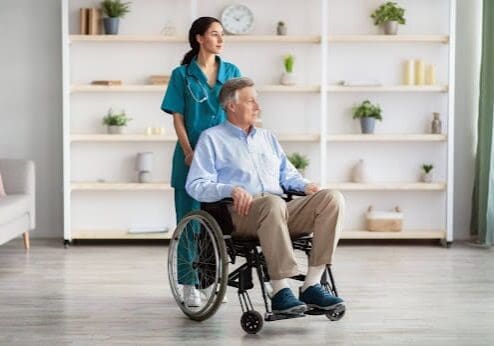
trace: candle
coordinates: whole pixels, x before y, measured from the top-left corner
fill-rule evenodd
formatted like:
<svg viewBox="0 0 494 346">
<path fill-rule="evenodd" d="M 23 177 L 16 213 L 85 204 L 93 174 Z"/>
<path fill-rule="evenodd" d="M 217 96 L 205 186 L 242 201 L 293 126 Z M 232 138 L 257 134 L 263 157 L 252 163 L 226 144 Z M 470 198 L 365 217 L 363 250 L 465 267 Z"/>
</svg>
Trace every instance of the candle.
<svg viewBox="0 0 494 346">
<path fill-rule="evenodd" d="M 405 63 L 405 71 L 404 84 L 407 85 L 412 85 L 415 83 L 414 68 L 414 60 L 407 60 Z"/>
<path fill-rule="evenodd" d="M 423 60 L 419 59 L 420 60 L 416 60 L 415 65 L 415 84 L 418 85 L 424 85 L 425 83 L 425 64 Z"/>
<path fill-rule="evenodd" d="M 428 64 L 426 70 L 426 84 L 429 85 L 435 85 L 436 83 L 436 66 L 432 64 Z"/>
</svg>

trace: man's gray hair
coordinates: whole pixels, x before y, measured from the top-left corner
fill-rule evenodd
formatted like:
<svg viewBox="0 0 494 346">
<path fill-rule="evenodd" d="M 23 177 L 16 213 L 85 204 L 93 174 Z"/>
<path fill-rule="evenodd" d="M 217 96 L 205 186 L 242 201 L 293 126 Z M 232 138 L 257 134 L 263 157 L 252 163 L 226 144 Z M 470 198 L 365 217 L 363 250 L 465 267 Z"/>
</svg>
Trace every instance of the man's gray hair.
<svg viewBox="0 0 494 346">
<path fill-rule="evenodd" d="M 226 105 L 230 102 L 238 102 L 238 90 L 242 89 L 246 87 L 250 87 L 254 86 L 254 82 L 250 78 L 246 77 L 237 77 L 239 78 L 234 78 L 227 81 L 222 88 L 219 95 L 219 101 L 222 107 L 226 110 Z"/>
</svg>

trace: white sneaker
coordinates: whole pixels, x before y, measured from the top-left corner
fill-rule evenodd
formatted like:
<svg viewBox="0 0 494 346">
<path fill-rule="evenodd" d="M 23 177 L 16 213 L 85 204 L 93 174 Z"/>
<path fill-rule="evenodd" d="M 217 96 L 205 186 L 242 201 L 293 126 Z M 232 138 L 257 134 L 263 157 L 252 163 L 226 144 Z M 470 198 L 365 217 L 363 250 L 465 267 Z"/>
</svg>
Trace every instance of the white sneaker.
<svg viewBox="0 0 494 346">
<path fill-rule="evenodd" d="M 201 294 L 204 299 L 209 299 L 213 285 L 210 286 L 203 289 L 199 289 L 199 290 Z M 223 298 L 222 303 L 227 303 L 228 301 L 228 297 L 227 299 L 226 291 L 225 294 Z"/>
<path fill-rule="evenodd" d="M 199 307 L 201 304 L 201 299 L 199 290 L 196 289 L 195 286 L 191 285 L 184 285 L 183 288 L 184 302 L 187 307 Z"/>
</svg>

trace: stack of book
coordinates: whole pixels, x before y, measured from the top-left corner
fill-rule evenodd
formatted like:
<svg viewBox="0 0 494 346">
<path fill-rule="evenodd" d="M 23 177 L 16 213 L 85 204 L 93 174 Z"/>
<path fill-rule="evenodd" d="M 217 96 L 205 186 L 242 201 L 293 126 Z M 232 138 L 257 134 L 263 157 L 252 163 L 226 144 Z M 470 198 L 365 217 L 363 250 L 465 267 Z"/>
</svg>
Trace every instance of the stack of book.
<svg viewBox="0 0 494 346">
<path fill-rule="evenodd" d="M 80 8 L 80 35 L 98 35 L 102 33 L 102 19 L 101 10 L 97 8 Z"/>
</svg>

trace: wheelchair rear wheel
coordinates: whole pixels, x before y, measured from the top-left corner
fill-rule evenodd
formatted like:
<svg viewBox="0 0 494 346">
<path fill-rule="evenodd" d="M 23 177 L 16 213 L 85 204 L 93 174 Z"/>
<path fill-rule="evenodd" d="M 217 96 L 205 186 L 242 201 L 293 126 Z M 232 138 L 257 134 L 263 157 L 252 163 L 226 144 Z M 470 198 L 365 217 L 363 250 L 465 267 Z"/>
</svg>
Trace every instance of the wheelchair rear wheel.
<svg viewBox="0 0 494 346">
<path fill-rule="evenodd" d="M 221 304 L 226 291 L 228 276 L 228 258 L 222 232 L 215 219 L 206 212 L 199 210 L 187 214 L 177 226 L 170 241 L 168 257 L 168 277 L 173 296 L 181 310 L 192 320 L 200 321 L 205 320 L 213 315 Z M 184 285 L 194 286 L 200 293 L 200 304 L 188 305 L 184 293 Z"/>
</svg>

